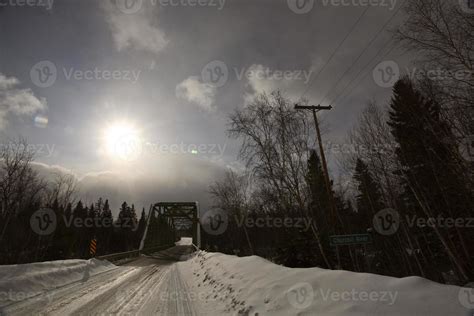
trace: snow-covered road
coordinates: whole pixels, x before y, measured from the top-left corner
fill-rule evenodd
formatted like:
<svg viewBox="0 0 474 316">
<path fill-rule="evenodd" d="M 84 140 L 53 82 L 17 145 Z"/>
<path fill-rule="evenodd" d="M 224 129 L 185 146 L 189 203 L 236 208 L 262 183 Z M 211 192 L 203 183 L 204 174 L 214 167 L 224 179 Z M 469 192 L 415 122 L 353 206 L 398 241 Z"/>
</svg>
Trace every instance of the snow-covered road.
<svg viewBox="0 0 474 316">
<path fill-rule="evenodd" d="M 277 265 L 257 256 L 240 257 L 203 251 L 194 252 L 194 248 L 188 244 L 177 243 L 175 247 L 160 252 L 150 257 L 144 257 L 120 266 L 101 260 L 69 260 L 5 266 L 0 266 L 0 316 L 9 315 L 217 315 L 274 315 L 278 316 L 305 315 L 364 316 L 368 315 L 419 316 L 474 315 L 474 291 L 470 286 L 462 287 L 440 284 L 418 277 L 396 278 L 371 274 L 315 268 L 293 269 Z"/>
<path fill-rule="evenodd" d="M 198 315 L 187 293 L 187 288 L 175 261 L 143 257 L 135 261 L 92 276 L 85 275 L 81 280 L 58 288 L 18 303 L 8 304 L 3 311 L 7 315 L 111 315 Z M 177 246 L 165 252 L 169 255 L 177 255 L 189 252 L 189 246 Z"/>
</svg>

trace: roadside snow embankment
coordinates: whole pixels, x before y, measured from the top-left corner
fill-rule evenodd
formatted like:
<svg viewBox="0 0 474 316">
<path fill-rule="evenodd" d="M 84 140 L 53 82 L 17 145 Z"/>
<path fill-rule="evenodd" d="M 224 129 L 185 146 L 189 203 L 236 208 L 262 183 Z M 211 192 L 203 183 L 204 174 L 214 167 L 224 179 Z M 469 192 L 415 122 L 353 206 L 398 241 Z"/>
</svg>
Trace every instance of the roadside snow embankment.
<svg viewBox="0 0 474 316">
<path fill-rule="evenodd" d="M 0 306 L 3 306 L 26 299 L 74 282 L 82 280 L 86 281 L 89 277 L 118 267 L 107 261 L 103 261 L 95 259 L 89 260 L 67 260 L 11 265 L 0 266 Z"/>
<path fill-rule="evenodd" d="M 357 273 L 339 270 L 327 270 L 318 268 L 294 269 L 276 265 L 258 256 L 240 257 L 200 251 L 190 261 L 179 263 L 180 270 L 188 282 L 189 290 L 199 302 L 201 309 L 212 315 L 225 314 L 262 315 L 405 315 L 474 315 L 469 309 L 469 302 L 474 303 L 474 291 L 471 297 L 463 297 L 470 294 L 469 290 L 455 286 L 442 285 L 419 277 L 395 278 L 363 273 Z"/>
</svg>

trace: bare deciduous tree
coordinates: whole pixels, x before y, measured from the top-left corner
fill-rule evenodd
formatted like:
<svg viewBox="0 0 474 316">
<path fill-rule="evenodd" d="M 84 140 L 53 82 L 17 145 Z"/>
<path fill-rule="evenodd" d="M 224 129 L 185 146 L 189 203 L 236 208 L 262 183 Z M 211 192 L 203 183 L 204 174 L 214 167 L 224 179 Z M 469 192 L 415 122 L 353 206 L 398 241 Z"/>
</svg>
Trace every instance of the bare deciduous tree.
<svg viewBox="0 0 474 316">
<path fill-rule="evenodd" d="M 0 150 L 0 196 L 2 205 L 1 216 L 3 220 L 3 226 L 1 230 L 0 240 L 2 240 L 4 232 L 12 216 L 26 205 L 31 205 L 40 202 L 45 186 L 45 182 L 39 178 L 37 172 L 30 167 L 35 154 L 28 146 L 26 140 L 20 138 L 19 140 L 9 142 L 7 146 L 3 146 Z"/>
<path fill-rule="evenodd" d="M 210 186 L 210 192 L 214 200 L 214 207 L 226 211 L 231 218 L 236 218 L 240 220 L 244 220 L 251 206 L 251 193 L 249 189 L 250 185 L 250 179 L 249 175 L 245 173 L 241 174 L 237 174 L 235 171 L 228 169 L 222 181 L 217 181 Z M 243 225 L 243 230 L 250 250 L 252 254 L 255 253 L 245 225 Z"/>
<path fill-rule="evenodd" d="M 457 133 L 461 140 L 474 134 L 474 127 L 472 123 L 474 119 L 474 25 L 471 14 L 463 11 L 457 0 L 414 0 L 406 8 L 408 15 L 407 20 L 397 32 L 396 37 L 402 45 L 417 55 L 416 65 L 423 71 L 418 77 L 418 82 L 425 93 L 442 104 L 445 111 L 444 115 L 449 119 L 452 127 Z"/>
<path fill-rule="evenodd" d="M 51 185 L 48 191 L 47 198 L 47 204 L 52 205 L 53 201 L 57 201 L 59 205 L 65 206 L 70 203 L 73 204 L 76 200 L 76 196 L 78 184 L 77 179 L 73 174 L 69 174 L 57 173 L 54 180 Z"/>
</svg>

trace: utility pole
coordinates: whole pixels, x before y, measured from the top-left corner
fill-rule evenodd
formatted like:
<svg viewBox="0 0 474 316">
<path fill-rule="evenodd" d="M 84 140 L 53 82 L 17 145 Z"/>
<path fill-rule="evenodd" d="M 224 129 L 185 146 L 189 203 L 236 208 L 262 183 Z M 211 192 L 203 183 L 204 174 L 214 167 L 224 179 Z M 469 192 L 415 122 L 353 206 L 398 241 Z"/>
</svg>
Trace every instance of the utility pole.
<svg viewBox="0 0 474 316">
<path fill-rule="evenodd" d="M 313 117 L 314 119 L 317 137 L 318 142 L 325 181 L 329 202 L 331 210 L 331 222 L 335 230 L 337 221 L 336 214 L 336 209 L 332 190 L 331 189 L 329 176 L 326 159 L 322 142 L 318 119 L 316 113 L 322 110 L 332 110 L 332 105 L 327 106 L 315 105 L 307 106 L 303 106 L 296 104 L 295 107 L 296 110 L 312 110 Z M 340 262 L 339 250 L 336 246 L 336 251 L 339 268 L 341 267 Z"/>
</svg>

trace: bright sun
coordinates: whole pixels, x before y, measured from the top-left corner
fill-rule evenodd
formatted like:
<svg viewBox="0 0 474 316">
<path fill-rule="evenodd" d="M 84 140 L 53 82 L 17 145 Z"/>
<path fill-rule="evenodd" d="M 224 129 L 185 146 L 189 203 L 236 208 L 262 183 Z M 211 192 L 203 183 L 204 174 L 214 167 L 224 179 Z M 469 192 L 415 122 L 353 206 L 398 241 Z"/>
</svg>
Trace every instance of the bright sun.
<svg viewBox="0 0 474 316">
<path fill-rule="evenodd" d="M 142 154 L 142 143 L 139 131 L 131 124 L 127 122 L 115 122 L 107 127 L 104 134 L 104 140 L 107 153 L 110 157 L 126 161 L 134 161 Z"/>
</svg>

